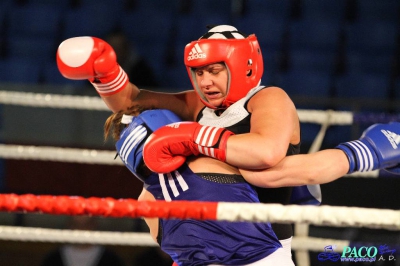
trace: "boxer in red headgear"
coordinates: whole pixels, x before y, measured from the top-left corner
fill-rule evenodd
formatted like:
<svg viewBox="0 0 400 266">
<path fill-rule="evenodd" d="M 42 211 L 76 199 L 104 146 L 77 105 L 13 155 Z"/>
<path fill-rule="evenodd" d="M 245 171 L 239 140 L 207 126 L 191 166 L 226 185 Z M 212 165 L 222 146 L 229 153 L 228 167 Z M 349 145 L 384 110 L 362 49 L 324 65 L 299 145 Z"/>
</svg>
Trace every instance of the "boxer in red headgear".
<svg viewBox="0 0 400 266">
<path fill-rule="evenodd" d="M 285 156 L 300 153 L 300 125 L 296 109 L 290 98 L 281 88 L 262 86 L 260 81 L 263 74 L 263 59 L 255 34 L 246 35 L 240 32 L 233 26 L 221 25 L 210 29 L 198 40 L 188 44 L 184 53 L 184 60 L 194 89 L 176 93 L 166 93 L 140 89 L 134 85 L 134 80 L 128 82 L 123 71 L 119 66 L 110 46 L 103 41 L 95 38 L 90 42 L 84 37 L 68 39 L 61 44 L 58 50 L 58 63 L 60 71 L 65 77 L 72 79 L 89 79 L 112 112 L 123 110 L 135 105 L 144 110 L 154 108 L 167 109 L 177 114 L 182 121 L 191 121 L 163 127 L 157 130 L 148 138 L 143 150 L 145 164 L 155 172 L 165 173 L 177 168 L 184 162 L 183 157 L 190 161 L 193 155 L 197 155 L 196 162 L 205 166 L 208 173 L 239 174 L 244 169 L 248 172 L 256 172 L 276 166 Z M 285 187 L 277 189 L 256 188 L 261 202 L 286 204 L 290 203 L 292 188 Z M 285 224 L 278 226 L 273 224 L 273 229 L 280 240 L 290 239 L 292 235 L 291 225 Z"/>
<path fill-rule="evenodd" d="M 148 147 L 155 147 L 159 144 L 168 149 L 144 149 L 146 163 L 149 168 L 157 172 L 168 172 L 179 167 L 175 155 L 203 154 L 222 161 L 226 161 L 226 147 L 228 138 L 235 133 L 224 129 L 234 121 L 224 118 L 234 113 L 236 121 L 238 110 L 244 116 L 248 116 L 248 112 L 242 109 L 243 104 L 239 101 L 250 97 L 264 87 L 256 87 L 260 84 L 263 71 L 263 61 L 261 51 L 255 34 L 247 35 L 240 32 L 234 27 L 226 25 L 220 25 L 212 28 L 198 40 L 185 45 L 184 60 L 189 76 L 194 88 L 200 99 L 206 107 L 202 113 L 207 122 L 201 123 L 180 123 L 175 127 L 164 127 L 157 131 L 149 141 Z M 210 123 L 207 114 L 219 114 L 223 112 L 222 118 Z M 239 102 L 238 106 L 231 107 L 231 105 Z M 250 90 L 254 91 L 249 96 Z"/>
<path fill-rule="evenodd" d="M 78 37 L 65 40 L 59 47 L 57 54 L 57 62 L 61 73 L 68 79 L 89 79 L 109 108 L 113 113 L 135 106 L 142 110 L 158 108 L 167 109 L 177 114 L 182 121 L 193 121 L 165 126 L 153 132 L 143 147 L 144 161 L 153 171 L 163 173 L 175 169 L 185 161 L 191 163 L 195 162 L 203 167 L 195 169 L 192 165 L 194 173 L 206 172 L 211 176 L 215 173 L 227 175 L 243 175 L 247 181 L 257 186 L 258 196 L 261 202 L 286 204 L 293 203 L 294 198 L 298 204 L 306 202 L 316 203 L 320 201 L 318 188 L 304 193 L 292 193 L 292 188 L 286 187 L 275 189 L 267 188 L 293 185 L 308 189 L 301 184 L 314 184 L 332 181 L 332 176 L 339 177 L 347 172 L 376 169 L 382 167 L 399 174 L 397 156 L 391 146 L 385 147 L 387 140 L 396 144 L 399 135 L 398 124 L 391 125 L 390 131 L 375 127 L 358 142 L 341 144 L 338 148 L 307 155 L 297 155 L 300 151 L 300 124 L 295 106 L 283 89 L 272 86 L 261 86 L 260 80 L 263 74 L 262 55 L 255 35 L 246 35 L 229 25 L 221 25 L 212 28 L 198 40 L 188 44 L 185 50 L 184 59 L 194 89 L 176 93 L 165 93 L 140 89 L 130 82 L 122 68 L 118 65 L 116 56 L 111 46 L 102 40 L 91 37 Z M 290 257 L 290 240 L 293 233 L 290 224 L 272 224 L 272 228 Z M 328 179 L 318 178 L 315 173 L 321 173 Z M 379 152 L 382 146 L 388 153 Z M 195 161 L 191 155 L 197 155 Z M 366 157 L 362 154 L 372 155 Z"/>
<path fill-rule="evenodd" d="M 184 57 L 184 61 L 192 83 L 202 102 L 208 107 L 214 109 L 219 108 L 226 108 L 244 97 L 253 88 L 260 84 L 263 73 L 263 60 L 260 47 L 254 33 L 248 36 L 231 26 L 223 25 L 212 28 L 198 40 L 190 43 L 185 47 Z M 196 77 L 196 69 L 215 63 L 223 63 L 227 69 L 228 73 L 228 81 L 226 95 L 220 106 L 215 106 L 210 103 L 203 91 Z"/>
<path fill-rule="evenodd" d="M 299 193 L 293 197 L 292 188 L 286 187 L 275 189 L 268 188 L 291 185 L 313 184 L 332 181 L 348 172 L 370 170 L 383 167 L 399 174 L 397 149 L 398 137 L 400 133 L 398 124 L 393 124 L 388 127 L 376 126 L 368 130 L 360 140 L 339 145 L 337 149 L 326 150 L 313 154 L 297 155 L 300 151 L 300 124 L 295 106 L 282 88 L 262 86 L 260 82 L 263 70 L 262 55 L 255 36 L 242 34 L 232 26 L 222 25 L 212 28 L 198 40 L 189 44 L 185 50 L 184 59 L 194 89 L 177 93 L 164 93 L 140 89 L 127 79 L 125 72 L 118 64 L 115 53 L 109 44 L 99 39 L 91 37 L 79 37 L 66 40 L 60 45 L 57 55 L 57 62 L 61 73 L 66 77 L 72 79 L 89 79 L 109 108 L 115 113 L 135 105 L 142 110 L 158 108 L 167 109 L 177 114 L 182 121 L 194 121 L 168 125 L 154 131 L 143 146 L 144 162 L 155 172 L 165 173 L 175 169 L 184 162 L 191 164 L 192 173 L 205 173 L 212 179 L 199 181 L 215 184 L 214 177 L 243 175 L 250 184 L 267 188 L 256 188 L 260 202 L 287 204 L 291 203 L 291 197 L 302 201 Z M 286 258 L 291 257 L 290 248 L 292 229 L 290 224 L 272 224 L 273 229 L 283 246 Z M 305 200 L 318 201 L 318 190 L 305 193 Z M 236 196 L 222 188 L 221 195 Z M 178 198 L 172 193 L 173 200 Z M 200 194 L 204 191 L 194 190 Z M 224 182 L 222 177 L 219 181 Z"/>
</svg>

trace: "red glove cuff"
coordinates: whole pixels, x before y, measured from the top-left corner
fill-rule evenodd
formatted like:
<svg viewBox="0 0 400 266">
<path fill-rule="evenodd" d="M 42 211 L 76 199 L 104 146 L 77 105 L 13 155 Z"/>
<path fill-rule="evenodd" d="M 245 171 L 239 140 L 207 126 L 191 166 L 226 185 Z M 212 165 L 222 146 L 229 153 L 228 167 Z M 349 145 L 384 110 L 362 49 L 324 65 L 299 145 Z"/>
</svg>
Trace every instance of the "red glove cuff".
<svg viewBox="0 0 400 266">
<path fill-rule="evenodd" d="M 227 141 L 230 136 L 234 134 L 234 133 L 230 131 L 223 128 L 214 127 L 206 126 L 201 126 L 196 133 L 195 142 L 200 153 L 217 159 L 224 162 L 226 161 L 226 155 Z"/>
<path fill-rule="evenodd" d="M 125 71 L 119 66 L 118 67 L 118 68 L 107 76 L 105 77 L 90 80 L 90 81 L 100 95 L 107 96 L 114 94 L 122 90 L 128 84 L 129 80 L 127 75 Z M 95 82 L 95 81 L 99 81 L 100 82 Z"/>
</svg>

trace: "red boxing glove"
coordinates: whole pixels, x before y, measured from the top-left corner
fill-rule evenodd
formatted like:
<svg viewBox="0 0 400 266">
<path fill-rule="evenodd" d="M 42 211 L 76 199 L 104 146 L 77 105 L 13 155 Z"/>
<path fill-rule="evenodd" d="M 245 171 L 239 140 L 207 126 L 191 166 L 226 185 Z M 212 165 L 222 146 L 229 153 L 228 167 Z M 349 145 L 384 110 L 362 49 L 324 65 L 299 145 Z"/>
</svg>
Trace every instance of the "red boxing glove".
<svg viewBox="0 0 400 266">
<path fill-rule="evenodd" d="M 167 125 L 160 128 L 155 131 L 150 135 L 145 144 L 143 150 L 144 162 L 151 171 L 159 173 L 167 173 L 175 170 L 181 166 L 186 160 L 186 156 L 202 154 L 212 157 L 225 162 L 226 158 L 226 148 L 228 138 L 235 133 L 222 128 L 207 126 L 203 126 L 196 122 L 180 122 Z"/>
<path fill-rule="evenodd" d="M 124 88 L 127 84 L 129 82 L 128 77 L 124 70 L 118 65 L 116 55 L 114 49 L 107 43 L 99 38 L 91 37 L 75 37 L 66 40 L 61 43 L 56 54 L 58 68 L 61 74 L 66 78 L 76 80 L 89 79 L 99 94 L 104 96 L 111 95 L 118 92 Z"/>
</svg>

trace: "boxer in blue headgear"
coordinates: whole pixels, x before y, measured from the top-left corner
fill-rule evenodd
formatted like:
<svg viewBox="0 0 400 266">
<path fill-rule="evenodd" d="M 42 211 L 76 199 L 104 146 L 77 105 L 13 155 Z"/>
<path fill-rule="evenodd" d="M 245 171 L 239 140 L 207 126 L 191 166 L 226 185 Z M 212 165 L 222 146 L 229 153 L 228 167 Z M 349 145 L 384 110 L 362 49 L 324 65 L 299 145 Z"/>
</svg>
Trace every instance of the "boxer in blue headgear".
<svg viewBox="0 0 400 266">
<path fill-rule="evenodd" d="M 258 203 L 259 200 L 253 186 L 246 182 L 242 176 L 235 174 L 210 173 L 208 166 L 202 164 L 201 157 L 187 157 L 187 161 L 181 167 L 170 173 L 161 174 L 143 171 L 143 148 L 149 143 L 145 141 L 153 132 L 165 125 L 176 127 L 180 119 L 168 110 L 150 110 L 136 116 L 119 116 L 119 121 L 128 125 L 118 134 L 119 138 L 116 146 L 120 157 L 133 174 L 144 182 L 144 189 L 138 200 L 171 200 L 243 202 Z M 183 220 L 147 219 L 151 234 L 165 252 L 169 254 L 178 265 L 263 265 L 267 264 L 276 265 L 293 265 L 290 255 L 290 248 L 286 251 L 284 242 L 279 242 L 269 223 L 255 223 Z M 337 148 L 318 152 L 310 155 L 299 155 L 287 156 L 277 167 L 258 172 L 263 176 L 253 175 L 245 176 L 248 181 L 260 186 L 268 177 L 273 182 L 264 185 L 274 187 L 287 184 L 294 185 L 324 183 L 332 181 L 343 176 L 346 172 L 362 171 L 368 165 L 368 170 L 383 168 L 394 173 L 398 173 L 400 158 L 397 148 L 400 138 L 400 123 L 391 123 L 384 125 L 374 125 L 367 129 L 359 140 L 340 144 Z M 315 169 L 329 169 L 328 173 L 317 178 L 322 171 L 305 171 L 294 178 L 293 171 L 297 172 L 299 167 L 307 166 L 307 161 L 313 165 Z M 315 204 L 314 191 L 304 191 L 305 198 L 301 193 L 294 196 L 309 200 Z M 331 160 L 318 160 L 318 165 L 314 162 L 317 157 L 325 158 L 324 154 L 332 155 Z M 364 147 L 362 152 L 358 152 L 359 146 Z M 339 164 L 332 166 L 332 160 Z M 195 164 L 200 159 L 200 166 Z M 278 183 L 274 184 L 274 178 Z"/>
<path fill-rule="evenodd" d="M 294 265 L 290 253 L 290 248 L 283 248 L 271 227 L 269 223 L 210 221 L 167 219 L 152 219 L 145 219 L 149 226 L 151 235 L 159 244 L 162 250 L 168 254 L 179 266 L 200 265 L 263 265 L 267 264 L 276 265 Z M 117 114 L 113 114 L 106 129 L 110 129 L 110 123 L 114 123 L 114 128 L 118 128 L 118 124 L 125 124 L 124 128 L 116 134 L 119 138 L 116 143 L 116 148 L 119 156 L 129 170 L 145 184 L 139 200 L 159 200 L 172 201 L 176 200 L 191 201 L 212 201 L 260 203 L 254 187 L 245 181 L 242 176 L 235 174 L 202 173 L 195 173 L 191 168 L 192 164 L 196 167 L 196 159 L 201 161 L 201 157 L 187 158 L 187 162 L 178 169 L 170 173 L 160 174 L 151 172 L 144 166 L 142 153 L 146 140 L 152 132 L 162 126 L 177 122 L 180 120 L 175 114 L 167 110 L 148 110 L 134 116 Z M 201 169 L 209 169 L 205 166 Z"/>
<path fill-rule="evenodd" d="M 121 132 L 120 137 L 116 144 L 116 148 L 119 156 L 129 170 L 139 179 L 143 182 L 145 182 L 145 176 L 143 172 L 144 165 L 142 152 L 144 143 L 148 136 L 155 130 L 165 125 L 181 121 L 175 114 L 167 110 L 148 110 L 135 117 L 130 115 L 123 115 L 120 122 L 128 126 Z"/>
</svg>

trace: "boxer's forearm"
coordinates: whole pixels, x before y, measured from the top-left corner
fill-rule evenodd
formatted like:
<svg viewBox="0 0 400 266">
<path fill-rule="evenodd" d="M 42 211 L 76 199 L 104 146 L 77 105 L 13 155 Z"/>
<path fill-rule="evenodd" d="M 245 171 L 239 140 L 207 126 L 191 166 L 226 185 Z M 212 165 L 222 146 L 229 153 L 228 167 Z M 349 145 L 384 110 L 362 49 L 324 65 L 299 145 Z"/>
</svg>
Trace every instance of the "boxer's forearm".
<svg viewBox="0 0 400 266">
<path fill-rule="evenodd" d="M 303 154 L 288 156 L 275 166 L 271 168 L 263 170 L 249 170 L 241 169 L 240 172 L 248 182 L 254 185 L 262 187 L 272 187 L 299 186 L 309 184 L 321 184 L 333 181 L 343 176 L 348 172 L 349 164 L 347 157 L 341 150 L 333 149 L 328 149 L 311 154 Z"/>
<path fill-rule="evenodd" d="M 139 88 L 134 85 L 135 84 L 129 83 L 128 82 L 127 86 L 117 93 L 108 96 L 106 95 L 100 95 L 103 100 L 107 106 L 111 111 L 115 113 L 122 110 L 125 110 L 132 106 L 133 100 L 136 99 L 140 92 Z"/>
</svg>

